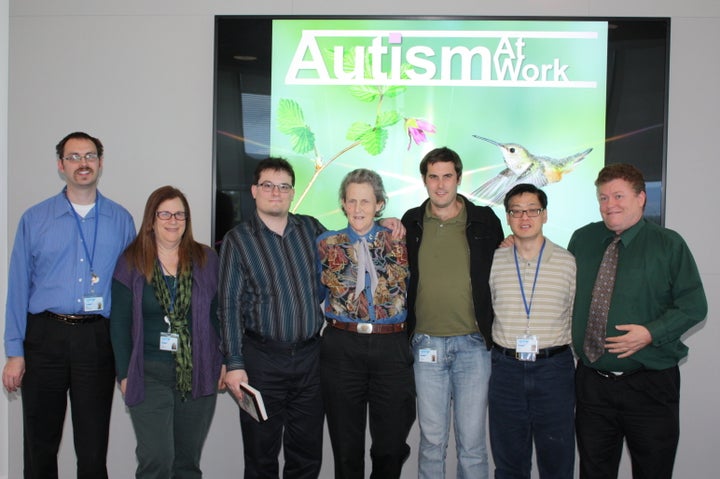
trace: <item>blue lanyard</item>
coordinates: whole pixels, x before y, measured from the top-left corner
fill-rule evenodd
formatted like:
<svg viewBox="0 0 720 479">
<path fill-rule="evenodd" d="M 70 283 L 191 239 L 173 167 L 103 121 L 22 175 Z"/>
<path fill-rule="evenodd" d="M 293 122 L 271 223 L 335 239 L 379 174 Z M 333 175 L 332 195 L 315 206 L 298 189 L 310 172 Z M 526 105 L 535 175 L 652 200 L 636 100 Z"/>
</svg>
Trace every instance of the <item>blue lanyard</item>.
<svg viewBox="0 0 720 479">
<path fill-rule="evenodd" d="M 534 279 L 529 303 L 528 303 L 525 292 L 519 265 L 516 246 L 513 246 L 514 256 L 521 294 L 526 312 L 526 316 L 529 322 L 531 308 L 538 276 L 541 263 L 542 257 L 546 242 L 544 240 L 538 257 Z"/>
<path fill-rule="evenodd" d="M 97 239 L 99 219 L 100 214 L 99 213 L 100 193 L 96 192 L 95 211 L 95 226 L 92 249 L 92 255 L 88 249 L 87 243 L 82 229 L 80 216 L 75 210 L 67 195 L 67 190 L 65 190 L 65 198 L 76 221 L 77 228 L 80 235 L 87 259 L 88 259 L 91 276 L 91 291 L 93 291 L 95 282 L 97 282 L 98 278 L 95 274 L 93 264 L 94 260 L 94 256 Z"/>
</svg>

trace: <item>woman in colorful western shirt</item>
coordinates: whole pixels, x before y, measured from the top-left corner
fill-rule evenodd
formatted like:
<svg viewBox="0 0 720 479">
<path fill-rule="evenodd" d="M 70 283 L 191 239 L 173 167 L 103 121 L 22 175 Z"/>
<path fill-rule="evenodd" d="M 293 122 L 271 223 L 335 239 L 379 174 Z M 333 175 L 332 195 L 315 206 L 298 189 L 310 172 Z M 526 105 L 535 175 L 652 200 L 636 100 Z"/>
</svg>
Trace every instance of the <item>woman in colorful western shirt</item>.
<svg viewBox="0 0 720 479">
<path fill-rule="evenodd" d="M 406 290 L 409 271 L 405 240 L 393 240 L 390 231 L 376 223 L 387 202 L 382 180 L 376 172 L 365 169 L 357 169 L 347 174 L 342 182 L 339 193 L 341 204 L 349 224 L 343 230 L 326 232 L 317 238 L 320 281 L 325 293 L 324 311 L 328 324 L 324 331 L 321 350 L 321 382 L 335 465 L 335 478 L 364 478 L 366 421 L 369 407 L 369 423 L 371 440 L 372 478 L 399 478 L 410 449 L 406 442 L 408 434 L 415 417 L 415 394 L 412 360 L 405 323 L 406 313 Z"/>
<path fill-rule="evenodd" d="M 202 475 L 199 467 L 202 448 L 214 414 L 218 388 L 222 388 L 223 366 L 219 343 L 217 304 L 218 259 L 214 250 L 193 240 L 189 205 L 183 193 L 171 186 L 164 186 L 154 191 L 148 199 L 139 233 L 118 261 L 113 279 L 110 327 L 118 381 L 131 417 L 137 440 L 137 478 L 196 478 Z"/>
</svg>

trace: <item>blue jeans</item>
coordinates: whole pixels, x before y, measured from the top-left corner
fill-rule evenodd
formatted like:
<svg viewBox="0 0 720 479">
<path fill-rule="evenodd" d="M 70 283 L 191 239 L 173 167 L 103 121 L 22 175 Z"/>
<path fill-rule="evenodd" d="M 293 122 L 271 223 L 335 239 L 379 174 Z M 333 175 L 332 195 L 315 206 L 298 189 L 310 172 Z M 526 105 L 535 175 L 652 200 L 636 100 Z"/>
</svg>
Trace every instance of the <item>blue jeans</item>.
<svg viewBox="0 0 720 479">
<path fill-rule="evenodd" d="M 420 433 L 419 460 L 419 479 L 440 479 L 445 477 L 445 460 L 447 452 L 452 403 L 457 459 L 457 479 L 488 479 L 488 457 L 486 441 L 487 402 L 488 386 L 491 369 L 490 354 L 480 332 L 468 335 L 440 337 L 418 334 L 414 335 L 412 340 Z"/>
<path fill-rule="evenodd" d="M 574 387 L 574 361 L 570 348 L 549 358 L 539 358 L 534 362 L 521 361 L 503 354 L 496 349 L 492 350 L 492 372 L 489 390 L 489 429 L 496 479 L 531 479 L 533 441 L 535 446 L 539 478 L 572 479 L 574 470 L 575 448 L 574 415 L 575 396 Z"/>
</svg>

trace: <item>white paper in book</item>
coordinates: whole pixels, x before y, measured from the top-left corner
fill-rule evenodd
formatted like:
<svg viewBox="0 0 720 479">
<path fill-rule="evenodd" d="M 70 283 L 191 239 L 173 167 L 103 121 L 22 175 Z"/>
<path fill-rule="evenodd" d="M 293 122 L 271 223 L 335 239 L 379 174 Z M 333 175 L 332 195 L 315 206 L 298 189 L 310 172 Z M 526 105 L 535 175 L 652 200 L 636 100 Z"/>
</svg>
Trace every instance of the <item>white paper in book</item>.
<svg viewBox="0 0 720 479">
<path fill-rule="evenodd" d="M 268 418 L 261 392 L 246 383 L 240 383 L 240 387 L 243 393 L 243 398 L 238 400 L 239 406 L 257 421 L 261 422 L 266 420 Z"/>
</svg>

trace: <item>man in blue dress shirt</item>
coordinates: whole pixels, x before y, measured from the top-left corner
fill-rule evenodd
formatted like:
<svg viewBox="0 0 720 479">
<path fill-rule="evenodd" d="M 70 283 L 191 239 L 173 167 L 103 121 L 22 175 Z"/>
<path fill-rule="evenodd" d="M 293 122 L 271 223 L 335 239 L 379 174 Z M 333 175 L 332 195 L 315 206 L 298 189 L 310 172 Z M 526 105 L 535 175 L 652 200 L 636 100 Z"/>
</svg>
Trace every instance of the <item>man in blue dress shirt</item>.
<svg viewBox="0 0 720 479">
<path fill-rule="evenodd" d="M 99 140 L 83 132 L 74 132 L 62 139 L 56 147 L 58 172 L 65 178 L 66 186 L 60 193 L 28 209 L 20 220 L 10 261 L 5 330 L 5 350 L 8 358 L 3 371 L 3 384 L 9 392 L 22 391 L 24 434 L 24 478 L 58 478 L 57 459 L 69 394 L 71 405 L 78 478 L 107 479 L 106 458 L 115 373 L 108 326 L 111 280 L 117 259 L 136 234 L 133 219 L 127 210 L 101 195 L 97 187 L 103 163 L 103 146 Z"/>
</svg>

